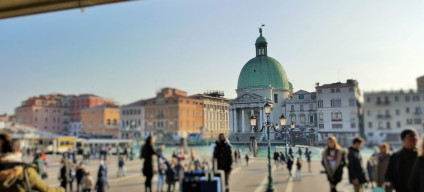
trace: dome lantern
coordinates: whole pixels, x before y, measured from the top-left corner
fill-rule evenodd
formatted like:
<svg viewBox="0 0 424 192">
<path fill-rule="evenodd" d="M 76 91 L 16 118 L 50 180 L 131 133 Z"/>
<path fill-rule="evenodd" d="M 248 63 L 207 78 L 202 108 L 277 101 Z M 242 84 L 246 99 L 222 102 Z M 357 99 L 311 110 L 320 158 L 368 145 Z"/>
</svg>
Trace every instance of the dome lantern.
<svg viewBox="0 0 424 192">
<path fill-rule="evenodd" d="M 255 47 L 256 45 L 256 54 L 257 58 L 259 56 L 267 56 L 267 43 L 266 39 L 262 36 L 262 27 L 266 25 L 261 25 L 263 26 L 259 28 L 259 31 L 260 35 L 256 40 Z"/>
</svg>

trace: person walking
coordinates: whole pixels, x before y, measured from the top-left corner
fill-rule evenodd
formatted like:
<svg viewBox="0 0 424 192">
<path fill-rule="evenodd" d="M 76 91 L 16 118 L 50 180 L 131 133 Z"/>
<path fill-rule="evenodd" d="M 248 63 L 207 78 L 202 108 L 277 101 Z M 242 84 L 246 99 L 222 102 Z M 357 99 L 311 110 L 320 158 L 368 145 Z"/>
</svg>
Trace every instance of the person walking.
<svg viewBox="0 0 424 192">
<path fill-rule="evenodd" d="M 82 182 L 82 191 L 85 192 L 91 192 L 91 190 L 94 186 L 94 182 L 91 172 L 89 172 L 91 171 L 87 172 L 85 176 L 83 177 Z"/>
<path fill-rule="evenodd" d="M 77 192 L 79 192 L 79 191 L 83 177 L 87 174 L 86 173 L 85 167 L 82 161 L 81 162 L 78 167 L 76 173 L 77 188 Z"/>
<path fill-rule="evenodd" d="M 302 152 L 301 147 L 299 147 L 297 152 L 299 156 L 300 159 L 302 156 Z"/>
<path fill-rule="evenodd" d="M 340 146 L 337 141 L 336 137 L 332 136 L 330 137 L 329 137 L 327 141 L 327 145 L 326 149 L 322 152 L 322 164 L 325 170 L 330 187 L 330 192 L 337 192 L 336 187 L 337 189 L 337 184 L 342 180 L 343 170 L 344 166 L 346 166 L 346 153 Z"/>
<path fill-rule="evenodd" d="M 163 191 L 163 187 L 165 182 L 165 175 L 166 167 L 165 163 L 166 161 L 164 157 L 162 156 L 158 156 L 158 173 L 157 190 L 158 192 L 162 192 Z"/>
<path fill-rule="evenodd" d="M 232 154 L 232 147 L 231 145 L 223 133 L 220 133 L 219 136 L 218 141 L 216 141 L 216 143 L 213 154 L 213 159 L 217 161 L 217 165 L 219 170 L 223 170 L 225 173 L 225 184 L 226 192 L 230 191 L 229 190 L 229 178 L 232 168 L 233 161 Z"/>
<path fill-rule="evenodd" d="M 289 153 L 288 151 L 289 156 L 293 156 L 293 151 L 291 147 L 289 147 Z"/>
<path fill-rule="evenodd" d="M 249 164 L 249 156 L 247 152 L 245 155 L 246 165 L 247 168 Z"/>
<path fill-rule="evenodd" d="M 167 192 L 171 192 L 175 191 L 175 184 L 178 178 L 177 175 L 177 169 L 176 171 L 175 167 L 177 164 L 177 160 L 174 158 L 173 158 L 170 163 L 166 161 L 166 164 L 167 168 L 165 172 L 166 176 L 166 182 L 168 186 L 167 191 Z"/>
<path fill-rule="evenodd" d="M 101 160 L 100 163 L 97 177 L 97 181 L 95 187 L 96 191 L 99 192 L 105 192 L 107 186 L 109 189 L 108 172 L 108 168 L 104 160 Z"/>
<path fill-rule="evenodd" d="M 287 163 L 287 167 L 289 174 L 289 178 L 292 177 L 292 167 L 294 163 L 293 158 L 294 157 L 289 155 L 287 158 L 287 162 L 286 165 Z"/>
<path fill-rule="evenodd" d="M 308 172 L 311 173 L 312 172 L 311 169 L 311 151 L 310 151 L 307 149 L 305 153 L 306 158 L 308 165 Z"/>
<path fill-rule="evenodd" d="M 35 166 L 37 172 L 40 179 L 45 179 L 42 177 L 45 177 L 47 173 L 46 174 L 45 167 L 45 163 L 42 159 L 42 155 L 41 153 L 37 153 L 34 157 L 33 163 Z"/>
<path fill-rule="evenodd" d="M 234 150 L 234 161 L 236 165 L 238 162 L 238 157 L 237 150 Z"/>
<path fill-rule="evenodd" d="M 276 166 L 277 168 L 279 165 L 279 152 L 278 154 L 277 149 L 275 149 L 273 158 Z"/>
<path fill-rule="evenodd" d="M 59 179 L 61 183 L 61 188 L 62 186 L 65 190 L 66 191 L 68 184 L 69 186 L 70 191 L 72 191 L 72 184 L 71 171 L 70 169 L 68 160 L 66 158 L 62 158 L 60 164 L 61 162 L 61 166 L 59 175 Z"/>
<path fill-rule="evenodd" d="M 402 147 L 399 151 L 395 153 L 390 157 L 389 162 L 387 169 L 386 176 L 386 181 L 385 185 L 386 190 L 390 190 L 394 189 L 398 192 L 415 192 L 417 191 L 412 191 L 408 189 L 408 184 L 411 174 L 413 170 L 413 166 L 417 158 L 418 154 L 416 147 L 418 140 L 418 135 L 414 130 L 410 129 L 406 129 L 401 132 Z"/>
<path fill-rule="evenodd" d="M 301 172 L 302 164 L 302 160 L 301 158 L 297 158 L 296 165 L 297 169 L 296 170 L 295 179 L 293 180 L 297 181 L 301 181 L 301 176 L 302 178 Z"/>
<path fill-rule="evenodd" d="M 379 145 L 379 151 L 375 156 L 371 162 L 371 164 L 374 164 L 374 180 L 376 184 L 377 187 L 383 187 L 383 185 L 385 181 L 385 177 L 387 170 L 388 165 L 389 163 L 390 157 L 392 154 L 392 153 L 388 144 L 387 143 L 383 143 Z"/>
<path fill-rule="evenodd" d="M 424 192 L 424 146 L 424 137 L 423 135 L 422 140 L 423 141 L 420 147 L 419 152 L 420 153 L 417 159 L 416 159 L 412 169 L 413 170 L 410 177 L 409 184 L 409 191 L 414 192 Z"/>
<path fill-rule="evenodd" d="M 154 172 L 153 157 L 156 153 L 154 148 L 155 138 L 155 137 L 151 135 L 149 136 L 148 136 L 145 142 L 145 145 L 141 148 L 140 158 L 144 159 L 142 171 L 144 176 L 146 177 L 145 186 L 145 192 L 152 192 L 152 188 L 151 183 L 153 176 Z"/>
<path fill-rule="evenodd" d="M 280 158 L 280 164 L 284 165 L 286 163 L 286 159 L 284 153 L 282 152 L 281 151 L 279 156 Z M 283 168 L 285 167 L 283 166 L 282 166 Z"/>
<path fill-rule="evenodd" d="M 35 168 L 29 165 L 22 162 L 22 154 L 20 150 L 20 144 L 18 140 L 13 140 L 10 134 L 4 133 L 0 133 L 0 187 L 0 191 L 5 192 L 24 192 L 31 191 L 35 190 L 41 192 L 62 192 L 66 191 L 62 188 L 55 188 L 51 187 L 42 180 L 41 180 L 36 172 Z"/>
<path fill-rule="evenodd" d="M 362 157 L 359 150 L 363 145 L 365 140 L 361 137 L 357 137 L 353 139 L 351 148 L 350 146 L 349 148 L 348 155 L 348 161 L 349 181 L 353 184 L 354 190 L 356 192 L 362 192 L 364 191 L 363 184 L 367 182 L 367 180 L 363 165 Z"/>
<path fill-rule="evenodd" d="M 125 176 L 125 166 L 124 168 L 125 164 L 124 157 L 120 155 L 118 158 L 118 168 L 117 177 Z"/>
</svg>

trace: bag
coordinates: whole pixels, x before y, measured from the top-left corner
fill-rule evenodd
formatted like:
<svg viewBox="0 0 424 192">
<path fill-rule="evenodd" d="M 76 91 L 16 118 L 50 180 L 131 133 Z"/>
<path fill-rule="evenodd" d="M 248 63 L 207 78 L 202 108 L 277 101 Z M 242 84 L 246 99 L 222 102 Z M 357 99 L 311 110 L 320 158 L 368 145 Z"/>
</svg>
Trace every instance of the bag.
<svg viewBox="0 0 424 192">
<path fill-rule="evenodd" d="M 221 183 L 221 179 L 218 177 L 209 178 L 205 177 L 200 177 L 200 191 L 203 192 L 221 192 L 222 187 Z"/>
<path fill-rule="evenodd" d="M 385 192 L 387 191 L 383 188 L 379 187 L 375 187 L 372 191 L 373 192 Z"/>
<path fill-rule="evenodd" d="M 48 177 L 48 175 L 45 171 L 44 174 L 43 172 L 41 176 L 42 178 L 43 179 L 47 179 Z"/>
</svg>

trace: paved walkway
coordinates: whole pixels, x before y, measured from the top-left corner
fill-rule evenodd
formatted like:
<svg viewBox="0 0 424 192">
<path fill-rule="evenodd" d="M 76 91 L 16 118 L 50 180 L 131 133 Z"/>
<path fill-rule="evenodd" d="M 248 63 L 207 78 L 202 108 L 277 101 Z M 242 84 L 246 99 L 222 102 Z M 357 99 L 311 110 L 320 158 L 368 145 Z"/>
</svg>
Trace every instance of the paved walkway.
<svg viewBox="0 0 424 192">
<path fill-rule="evenodd" d="M 281 166 L 277 167 L 273 165 L 272 171 L 275 191 L 284 192 L 325 192 L 329 191 L 328 183 L 325 174 L 321 174 L 322 167 L 319 161 L 312 161 L 312 173 L 307 173 L 307 163 L 304 164 L 302 172 L 303 177 L 301 181 L 293 181 L 293 179 L 289 177 L 286 167 Z M 260 192 L 265 191 L 268 183 L 267 159 L 251 159 L 249 166 L 246 166 L 245 161 L 241 164 L 235 165 L 230 178 L 230 192 Z M 113 157 L 109 166 L 109 179 L 111 187 L 107 192 L 121 192 L 144 191 L 144 178 L 141 173 L 142 162 L 138 159 L 133 161 L 127 161 L 126 168 L 128 174 L 124 177 L 119 178 L 116 176 L 117 170 L 117 164 L 116 157 Z M 57 178 L 59 170 L 59 162 L 60 156 L 48 156 L 49 167 L 48 172 L 49 178 L 45 181 L 53 186 L 58 186 L 60 185 Z M 352 187 L 347 180 L 347 171 L 345 168 L 345 173 L 344 180 L 338 185 L 338 190 L 342 192 L 348 192 L 352 191 Z M 92 172 L 96 178 L 99 161 L 97 160 L 92 160 L 86 167 L 86 169 Z M 156 185 L 157 177 L 154 177 L 153 181 L 154 191 L 156 191 Z M 164 186 L 164 191 L 166 191 L 166 186 Z"/>
</svg>

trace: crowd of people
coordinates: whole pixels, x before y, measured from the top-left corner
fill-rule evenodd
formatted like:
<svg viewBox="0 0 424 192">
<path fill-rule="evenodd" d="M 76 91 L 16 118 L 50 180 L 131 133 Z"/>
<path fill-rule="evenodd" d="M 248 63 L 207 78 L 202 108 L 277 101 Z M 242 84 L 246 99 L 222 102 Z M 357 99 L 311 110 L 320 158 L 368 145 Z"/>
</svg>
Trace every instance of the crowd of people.
<svg viewBox="0 0 424 192">
<path fill-rule="evenodd" d="M 424 143 L 417 149 L 418 135 L 414 130 L 406 129 L 401 132 L 400 136 L 402 143 L 402 147 L 398 151 L 393 153 L 387 143 L 381 143 L 378 147 L 378 149 L 367 162 L 364 168 L 363 161 L 360 151 L 365 142 L 363 138 L 359 137 L 354 138 L 350 147 L 346 150 L 341 148 L 334 136 L 328 138 L 326 148 L 322 154 L 322 163 L 329 182 L 331 192 L 337 192 L 336 185 L 341 182 L 343 175 L 343 168 L 347 166 L 349 178 L 349 182 L 353 185 L 354 192 L 360 192 L 364 191 L 366 187 L 370 187 L 376 190 L 386 191 L 390 192 L 394 190 L 397 192 L 424 192 L 424 168 L 423 164 L 424 160 Z"/>
</svg>

